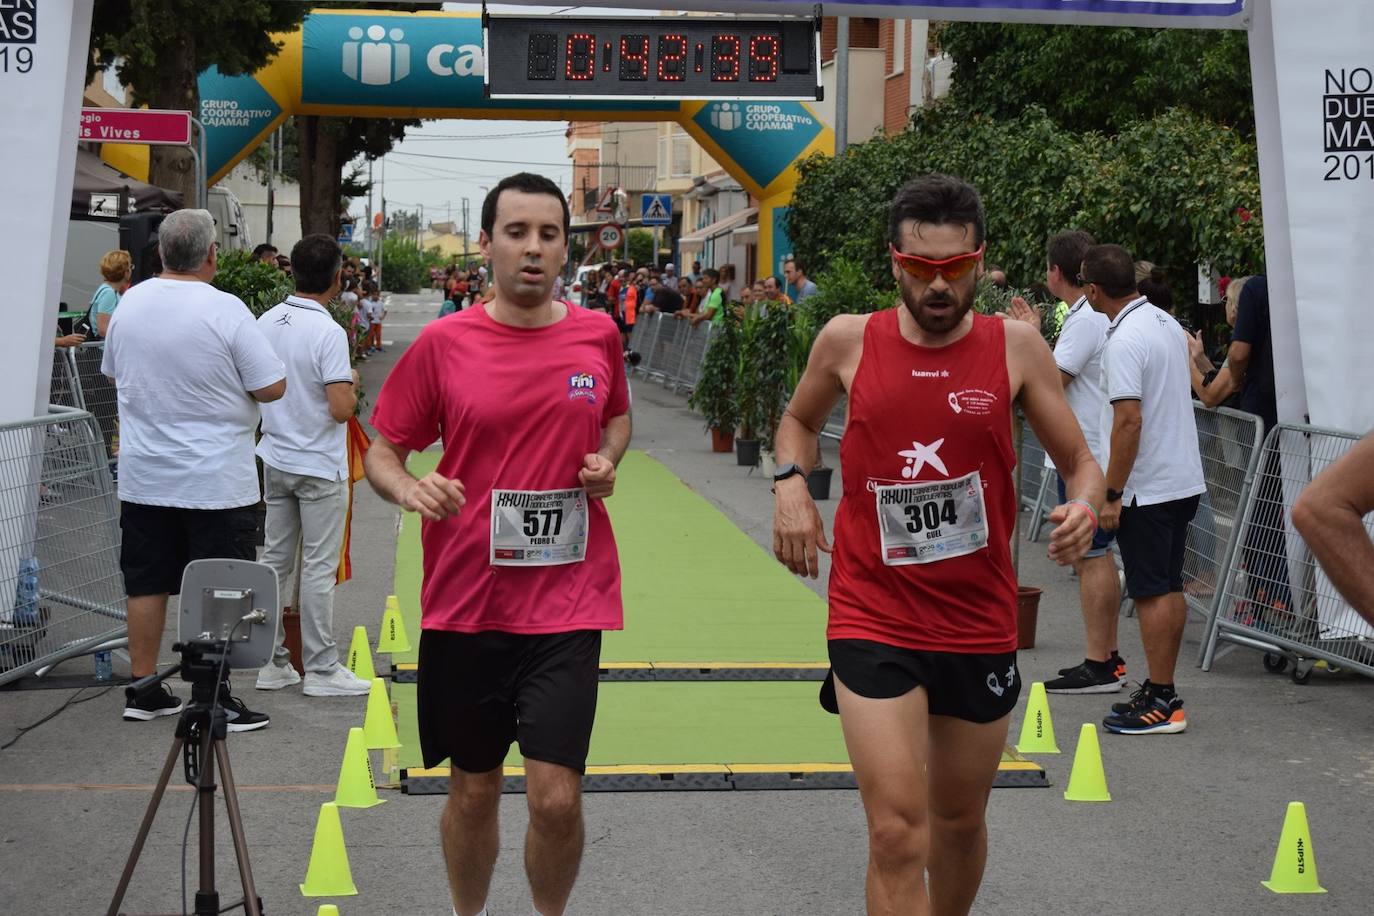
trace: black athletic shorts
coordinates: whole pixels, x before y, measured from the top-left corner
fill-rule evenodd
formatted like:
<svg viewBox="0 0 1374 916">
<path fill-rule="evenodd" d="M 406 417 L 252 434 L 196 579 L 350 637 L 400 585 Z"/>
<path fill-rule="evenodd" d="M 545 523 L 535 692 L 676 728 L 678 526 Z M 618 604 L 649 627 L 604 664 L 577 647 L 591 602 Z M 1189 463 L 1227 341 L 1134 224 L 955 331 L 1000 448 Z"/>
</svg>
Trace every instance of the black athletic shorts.
<svg viewBox="0 0 1374 916">
<path fill-rule="evenodd" d="M 478 774 L 501 766 L 514 740 L 526 758 L 552 763 L 583 773 L 596 711 L 602 632 L 589 630 L 543 635 L 529 635 L 492 631 L 470 634 L 426 629 L 420 636 L 417 700 L 419 729 L 424 766 L 437 767 L 446 757 L 460 770 Z"/>
<path fill-rule="evenodd" d="M 1148 506 L 1131 505 L 1123 507 L 1117 537 L 1122 557 L 1127 593 L 1134 599 L 1155 597 L 1183 590 L 1183 570 L 1186 550 L 1188 526 L 1199 506 L 1200 495 Z"/>
<path fill-rule="evenodd" d="M 995 721 L 1009 714 L 1015 706 L 1021 690 L 1016 651 L 992 654 L 973 654 L 914 650 L 866 640 L 842 639 L 828 642 L 831 670 L 821 688 L 820 703 L 828 712 L 838 713 L 833 679 L 837 677 L 851 691 L 866 698 L 883 699 L 899 697 L 919 686 L 927 689 L 929 714 L 948 716 L 979 724 Z"/>
<path fill-rule="evenodd" d="M 255 506 L 214 510 L 154 506 L 123 501 L 121 505 L 120 527 L 122 534 L 120 561 L 127 596 L 134 597 L 162 594 L 178 595 L 186 565 L 193 560 L 214 558 L 256 560 L 257 511 Z"/>
</svg>

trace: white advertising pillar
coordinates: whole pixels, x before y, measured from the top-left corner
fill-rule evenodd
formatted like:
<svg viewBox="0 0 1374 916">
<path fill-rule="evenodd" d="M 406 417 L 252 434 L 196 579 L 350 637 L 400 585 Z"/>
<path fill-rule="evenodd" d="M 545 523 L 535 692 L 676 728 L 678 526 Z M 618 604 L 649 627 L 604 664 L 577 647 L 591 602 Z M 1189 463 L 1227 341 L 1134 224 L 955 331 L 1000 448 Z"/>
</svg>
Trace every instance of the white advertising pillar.
<svg viewBox="0 0 1374 916">
<path fill-rule="evenodd" d="M 1374 4 L 1329 0 L 1254 0 L 1251 46 L 1262 183 L 1279 419 L 1301 422 L 1307 414 L 1314 425 L 1363 433 L 1374 426 L 1374 361 L 1368 352 L 1374 324 L 1370 322 L 1368 264 L 1374 245 L 1374 56 Z"/>
<path fill-rule="evenodd" d="M 6 188 L 5 205 L 0 208 L 0 248 L 13 268 L 7 273 L 7 333 L 0 335 L 0 361 L 5 381 L 0 387 L 0 424 L 46 413 L 68 220 L 71 204 L 81 97 L 84 86 L 93 0 L 11 0 L 0 4 L 0 121 L 11 126 L 12 142 L 0 144 L 0 172 Z"/>
</svg>

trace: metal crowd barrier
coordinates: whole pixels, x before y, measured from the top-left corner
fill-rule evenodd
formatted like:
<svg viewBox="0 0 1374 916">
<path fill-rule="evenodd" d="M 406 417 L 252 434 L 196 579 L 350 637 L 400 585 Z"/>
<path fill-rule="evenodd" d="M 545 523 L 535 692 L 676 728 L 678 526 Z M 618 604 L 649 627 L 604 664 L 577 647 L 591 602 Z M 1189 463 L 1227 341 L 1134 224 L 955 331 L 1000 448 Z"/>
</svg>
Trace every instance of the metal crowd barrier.
<svg viewBox="0 0 1374 916">
<path fill-rule="evenodd" d="M 1304 682 L 1318 660 L 1374 677 L 1374 630 L 1341 598 L 1289 521 L 1298 494 L 1314 477 L 1345 453 L 1359 438 L 1352 433 L 1293 424 L 1281 424 L 1272 429 L 1264 441 L 1255 476 L 1242 509 L 1240 530 L 1232 540 L 1232 553 L 1204 645 L 1202 668 L 1209 671 L 1222 641 L 1266 652 L 1265 666 L 1280 672 L 1292 664 L 1294 681 Z M 1374 537 L 1373 515 L 1365 520 L 1367 531 Z"/>
<path fill-rule="evenodd" d="M 0 685 L 127 637 L 125 594 L 119 563 L 119 511 L 99 426 L 90 412 L 52 404 L 46 417 L 0 425 Z"/>
<path fill-rule="evenodd" d="M 692 325 L 689 321 L 676 319 L 669 314 L 654 313 L 638 319 L 631 333 L 629 348 L 640 355 L 640 363 L 631 370 L 646 380 L 659 381 L 667 388 L 679 393 L 691 393 L 700 375 L 701 368 L 716 332 L 714 325 L 707 323 Z"/>
</svg>

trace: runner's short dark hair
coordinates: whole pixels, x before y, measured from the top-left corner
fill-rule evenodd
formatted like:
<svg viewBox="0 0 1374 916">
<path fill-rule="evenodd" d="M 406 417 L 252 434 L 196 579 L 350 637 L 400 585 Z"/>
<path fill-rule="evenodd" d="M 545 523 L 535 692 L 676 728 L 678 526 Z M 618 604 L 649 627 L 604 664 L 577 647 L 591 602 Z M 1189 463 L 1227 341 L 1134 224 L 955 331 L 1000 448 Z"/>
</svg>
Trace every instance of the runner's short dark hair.
<svg viewBox="0 0 1374 916">
<path fill-rule="evenodd" d="M 565 239 L 570 232 L 571 220 L 569 205 L 565 196 L 557 184 L 544 176 L 526 172 L 520 172 L 502 179 L 487 195 L 483 203 L 481 219 L 481 227 L 490 239 L 494 229 L 497 205 L 500 194 L 507 189 L 534 194 L 547 194 L 557 198 L 561 205 L 563 213 L 563 227 Z"/>
<path fill-rule="evenodd" d="M 1046 248 L 1047 261 L 1050 266 L 1058 267 L 1064 277 L 1071 283 L 1075 283 L 1087 251 L 1096 244 L 1096 240 L 1087 231 L 1077 230 L 1070 230 L 1055 234 L 1049 238 Z"/>
<path fill-rule="evenodd" d="M 343 260 L 341 248 L 335 239 L 325 234 L 312 234 L 304 237 L 292 248 L 290 259 L 296 291 L 307 294 L 322 294 L 329 291 L 336 273 L 341 269 Z"/>
<path fill-rule="evenodd" d="M 984 244 L 986 237 L 986 217 L 981 199 L 976 189 L 964 179 L 944 174 L 932 173 L 911 180 L 901 187 L 890 206 L 888 235 L 890 243 L 899 247 L 901 227 L 909 219 L 921 224 L 973 226 L 975 248 Z"/>
<path fill-rule="evenodd" d="M 1118 245 L 1106 244 L 1091 247 L 1084 254 L 1081 271 L 1085 280 L 1100 286 L 1107 295 L 1115 299 L 1119 299 L 1137 292 L 1134 257 L 1123 247 Z"/>
</svg>

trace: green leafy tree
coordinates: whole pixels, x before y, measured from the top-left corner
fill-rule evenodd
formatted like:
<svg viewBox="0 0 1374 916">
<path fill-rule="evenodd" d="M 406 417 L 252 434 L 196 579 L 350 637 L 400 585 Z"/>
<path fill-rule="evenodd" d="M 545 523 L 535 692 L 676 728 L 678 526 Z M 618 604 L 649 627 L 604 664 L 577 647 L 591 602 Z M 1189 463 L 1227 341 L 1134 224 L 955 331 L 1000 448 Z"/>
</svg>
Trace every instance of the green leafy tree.
<svg viewBox="0 0 1374 916">
<path fill-rule="evenodd" d="M 630 229 L 628 235 L 629 259 L 637 265 L 652 265 L 654 258 L 654 236 L 651 231 L 643 229 Z"/>
<path fill-rule="evenodd" d="M 197 75 L 213 65 L 227 75 L 250 73 L 264 66 L 280 49 L 270 35 L 297 27 L 308 8 L 305 4 L 257 0 L 211 3 L 194 0 L 95 0 L 92 23 L 90 71 L 116 68 L 119 79 L 132 92 L 134 104 L 164 109 L 189 110 L 199 115 Z M 191 152 L 183 147 L 157 146 L 151 147 L 149 182 L 182 193 L 187 202 L 195 199 L 196 176 Z"/>
<path fill-rule="evenodd" d="M 1254 115 L 1247 38 L 1243 31 L 1118 28 L 951 22 L 940 27 L 936 41 L 956 64 L 951 99 L 964 109 L 1000 119 L 1011 119 L 1032 105 L 1043 107 L 1052 121 L 1073 131 L 1119 132 L 1138 120 L 1151 118 L 1173 108 L 1184 108 L 1218 124 L 1227 125 L 1253 137 Z"/>
</svg>

